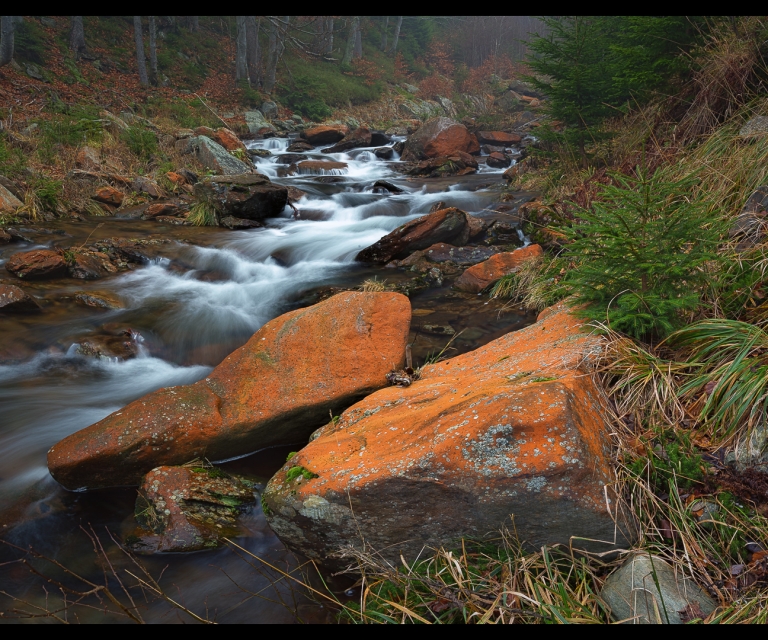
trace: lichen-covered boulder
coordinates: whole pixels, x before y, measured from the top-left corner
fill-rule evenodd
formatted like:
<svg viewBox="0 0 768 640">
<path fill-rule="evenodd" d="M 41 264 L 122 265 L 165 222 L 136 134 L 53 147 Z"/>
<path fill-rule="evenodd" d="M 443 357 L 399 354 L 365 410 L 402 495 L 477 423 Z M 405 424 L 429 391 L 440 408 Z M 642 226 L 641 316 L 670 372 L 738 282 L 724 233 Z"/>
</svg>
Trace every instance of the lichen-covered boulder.
<svg viewBox="0 0 768 640">
<path fill-rule="evenodd" d="M 53 477 L 68 489 L 91 488 L 137 484 L 142 476 L 156 466 L 182 464 L 202 456 L 214 462 L 243 455 L 274 445 L 305 442 L 310 433 L 326 421 L 330 411 L 338 412 L 368 394 L 386 385 L 386 373 L 403 365 L 411 315 L 409 299 L 399 293 L 344 292 L 315 305 L 284 314 L 263 326 L 245 345 L 232 353 L 205 378 L 194 384 L 160 389 L 135 401 L 98 422 L 67 437 L 48 451 L 48 466 Z"/>
<path fill-rule="evenodd" d="M 418 380 L 406 388 L 392 387 L 376 392 L 345 411 L 338 421 L 329 423 L 271 479 L 262 498 L 271 527 L 288 547 L 333 566 L 332 556 L 340 547 L 365 543 L 391 560 L 414 559 L 425 546 L 451 548 L 463 539 L 497 534 L 502 527 L 514 528 L 527 547 L 573 542 L 574 546 L 605 550 L 612 547 L 615 534 L 611 485 L 614 480 L 604 396 L 582 364 L 601 348 L 599 338 L 582 331 L 582 323 L 561 306 L 549 310 L 536 324 L 496 340 L 475 351 L 426 367 Z"/>
<path fill-rule="evenodd" d="M 477 138 L 461 123 L 446 117 L 437 117 L 428 121 L 415 132 L 407 141 L 401 157 L 406 161 L 416 161 L 445 156 L 455 155 L 458 151 L 470 154 L 479 152 L 480 148 Z"/>
<path fill-rule="evenodd" d="M 540 245 L 532 244 L 514 251 L 498 253 L 486 260 L 470 267 L 457 279 L 454 286 L 458 289 L 469 292 L 475 293 L 479 292 L 513 271 L 525 261 L 543 255 Z"/>
<path fill-rule="evenodd" d="M 21 279 L 29 280 L 61 277 L 67 274 L 68 265 L 62 251 L 44 249 L 16 253 L 9 258 L 5 265 L 6 270 Z"/>
</svg>

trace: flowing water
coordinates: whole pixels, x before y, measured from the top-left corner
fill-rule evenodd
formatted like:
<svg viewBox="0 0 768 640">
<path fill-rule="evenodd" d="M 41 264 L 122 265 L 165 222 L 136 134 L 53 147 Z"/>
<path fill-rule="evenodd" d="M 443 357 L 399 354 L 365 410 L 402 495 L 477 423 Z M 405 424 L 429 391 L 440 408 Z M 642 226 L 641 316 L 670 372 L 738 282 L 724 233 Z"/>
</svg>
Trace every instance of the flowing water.
<svg viewBox="0 0 768 640">
<path fill-rule="evenodd" d="M 280 217 L 268 221 L 266 228 L 232 232 L 221 229 L 165 226 L 152 221 L 94 218 L 85 223 L 51 223 L 46 232 L 27 230 L 31 243 L 1 248 L 0 265 L 15 251 L 47 246 L 76 246 L 110 236 L 174 239 L 159 246 L 150 264 L 109 279 L 88 282 L 60 280 L 23 284 L 41 303 L 45 312 L 34 316 L 0 316 L 0 525 L 3 539 L 21 547 L 30 547 L 92 580 L 102 575 L 85 529 L 90 527 L 107 543 L 110 531 L 118 537 L 132 517 L 135 488 L 71 494 L 61 489 L 48 475 L 45 454 L 54 443 L 156 388 L 195 382 L 266 322 L 288 310 L 313 302 L 325 287 L 354 287 L 373 275 L 393 281 L 414 275 L 354 263 L 356 253 L 407 221 L 425 213 L 439 200 L 483 217 L 497 198 L 490 186 L 499 181 L 498 172 L 483 166 L 478 174 L 458 179 L 409 181 L 393 171 L 391 162 L 380 161 L 371 149 L 357 149 L 347 154 L 308 153 L 309 158 L 346 162 L 346 169 L 291 175 L 285 156 L 290 140 L 273 138 L 248 144 L 270 150 L 273 156 L 256 159 L 257 169 L 277 182 L 300 188 L 306 194 Z M 253 559 L 248 562 L 229 548 L 195 554 L 150 556 L 141 560 L 154 576 L 163 572 L 162 585 L 196 612 L 226 622 L 285 622 L 301 620 L 325 620 L 327 612 L 283 581 L 274 585 L 278 575 Z M 531 321 L 522 313 L 497 314 L 500 306 L 484 297 L 463 295 L 445 286 L 414 294 L 414 357 L 418 363 L 444 346 L 447 339 L 418 331 L 425 319 L 463 332 L 452 344 L 452 354 L 467 351 Z M 243 518 L 243 534 L 236 543 L 283 571 L 297 567 L 297 560 L 282 547 L 257 507 Z M 42 606 L 45 595 L 41 582 L 20 564 L 1 565 L 19 552 L 0 548 L 0 590 Z M 284 460 L 287 448 L 259 452 L 225 466 L 264 483 Z M 80 356 L 84 341 L 129 340 L 136 358 Z M 164 601 L 150 597 L 140 606 L 147 621 L 190 620 Z M 104 310 L 74 305 L 76 292 L 106 293 L 119 300 L 124 308 Z M 81 608 L 80 621 L 121 621 L 119 616 Z M 120 572 L 132 562 L 111 542 L 106 553 Z M 397 195 L 373 187 L 374 181 L 385 179 L 404 189 Z M 59 576 L 60 570 L 48 564 L 47 569 Z M 0 610 L 13 604 L 6 599 Z"/>
</svg>

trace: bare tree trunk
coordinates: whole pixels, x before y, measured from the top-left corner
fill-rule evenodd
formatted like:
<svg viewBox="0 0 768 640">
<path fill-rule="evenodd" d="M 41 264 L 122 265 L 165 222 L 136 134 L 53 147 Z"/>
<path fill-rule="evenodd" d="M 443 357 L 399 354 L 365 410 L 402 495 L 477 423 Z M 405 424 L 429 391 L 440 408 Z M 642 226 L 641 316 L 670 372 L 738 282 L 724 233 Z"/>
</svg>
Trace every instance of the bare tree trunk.
<svg viewBox="0 0 768 640">
<path fill-rule="evenodd" d="M 16 20 L 14 16 L 2 16 L 0 19 L 0 67 L 8 64 L 12 61 L 14 52 L 14 36 Z"/>
<path fill-rule="evenodd" d="M 86 52 L 86 45 L 84 37 L 84 33 L 83 16 L 72 16 L 71 21 L 70 48 L 76 60 L 79 60 L 82 54 Z"/>
<path fill-rule="evenodd" d="M 143 42 L 143 32 L 141 16 L 134 16 L 134 31 L 138 71 L 140 83 L 143 86 L 148 86 L 149 82 L 147 73 L 145 52 Z"/>
<path fill-rule="evenodd" d="M 398 18 L 393 36 L 393 40 L 391 52 L 394 54 L 396 51 L 400 34 L 403 19 L 403 15 Z"/>
<path fill-rule="evenodd" d="M 278 58 L 278 31 L 279 29 L 276 18 L 272 18 L 270 27 L 268 52 L 265 87 L 266 92 L 272 94 L 276 80 L 276 69 Z"/>
<path fill-rule="evenodd" d="M 381 49 L 384 52 L 386 52 L 387 48 L 388 31 L 389 17 L 385 17 L 384 25 L 382 30 Z"/>
<path fill-rule="evenodd" d="M 325 41 L 325 50 L 322 52 L 326 55 L 331 55 L 333 50 L 334 17 L 331 17 L 326 18 Z"/>
<path fill-rule="evenodd" d="M 157 38 L 157 28 L 155 16 L 149 16 L 149 36 L 150 58 L 150 80 L 153 85 L 157 86 L 158 82 L 158 73 L 157 50 L 156 42 Z"/>
<path fill-rule="evenodd" d="M 342 65 L 349 65 L 351 62 L 353 57 L 357 35 L 357 30 L 356 26 L 358 24 L 359 17 L 354 17 L 351 22 L 344 55 L 342 61 Z"/>
<path fill-rule="evenodd" d="M 247 16 L 246 21 L 247 49 L 247 56 L 248 76 L 252 85 L 257 86 L 261 84 L 261 52 L 259 40 L 260 26 L 260 17 L 257 25 L 255 16 Z"/>
<path fill-rule="evenodd" d="M 236 38 L 236 81 L 244 80 L 248 81 L 247 56 L 247 37 L 246 16 L 236 16 L 237 31 Z"/>
<path fill-rule="evenodd" d="M 363 54 L 362 49 L 362 35 L 361 22 L 360 17 L 355 17 L 355 40 L 353 56 L 356 59 L 361 59 Z"/>
<path fill-rule="evenodd" d="M 200 31 L 199 30 L 199 17 L 197 16 L 191 16 L 189 17 L 190 23 L 190 30 L 194 32 Z"/>
</svg>

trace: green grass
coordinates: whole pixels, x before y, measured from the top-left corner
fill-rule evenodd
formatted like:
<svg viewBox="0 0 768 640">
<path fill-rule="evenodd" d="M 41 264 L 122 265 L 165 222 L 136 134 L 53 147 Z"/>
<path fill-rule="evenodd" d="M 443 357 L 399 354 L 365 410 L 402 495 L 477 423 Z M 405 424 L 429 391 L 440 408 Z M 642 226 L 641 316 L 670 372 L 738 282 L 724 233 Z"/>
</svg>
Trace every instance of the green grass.
<svg viewBox="0 0 768 640">
<path fill-rule="evenodd" d="M 187 219 L 189 223 L 195 226 L 217 226 L 218 224 L 217 212 L 211 205 L 205 202 L 198 202 L 191 207 L 190 213 Z"/>
<path fill-rule="evenodd" d="M 158 147 L 156 135 L 152 131 L 140 126 L 132 126 L 122 132 L 121 137 L 127 145 L 132 153 L 144 161 L 148 160 L 151 156 L 157 153 Z"/>
</svg>

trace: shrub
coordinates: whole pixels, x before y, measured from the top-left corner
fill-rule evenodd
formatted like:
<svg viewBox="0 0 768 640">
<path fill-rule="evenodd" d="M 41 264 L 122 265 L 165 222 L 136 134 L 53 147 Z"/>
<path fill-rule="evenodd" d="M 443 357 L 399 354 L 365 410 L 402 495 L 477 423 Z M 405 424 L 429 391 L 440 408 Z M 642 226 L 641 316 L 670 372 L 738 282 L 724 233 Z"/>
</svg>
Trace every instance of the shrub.
<svg viewBox="0 0 768 640">
<path fill-rule="evenodd" d="M 577 207 L 575 224 L 564 231 L 571 242 L 564 249 L 563 257 L 578 266 L 567 273 L 566 282 L 571 289 L 576 303 L 585 306 L 581 313 L 594 320 L 607 321 L 610 328 L 640 339 L 662 338 L 680 326 L 683 314 L 695 311 L 701 305 L 701 294 L 710 279 L 704 269 L 706 263 L 717 257 L 717 246 L 725 232 L 725 221 L 719 212 L 688 198 L 694 182 L 692 178 L 668 180 L 660 168 L 650 176 L 647 169 L 638 166 L 634 176 L 611 174 L 615 184 L 604 185 L 589 209 Z"/>
<path fill-rule="evenodd" d="M 152 155 L 157 152 L 157 140 L 154 133 L 141 127 L 136 126 L 132 126 L 122 132 L 122 137 L 128 146 L 132 153 L 144 160 L 147 160 Z"/>
</svg>

